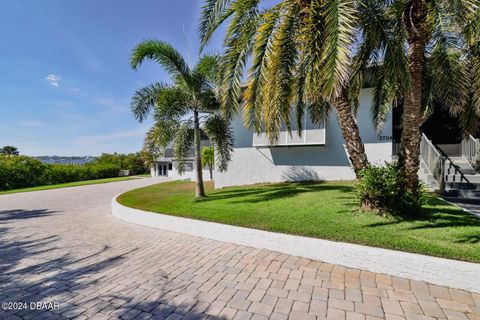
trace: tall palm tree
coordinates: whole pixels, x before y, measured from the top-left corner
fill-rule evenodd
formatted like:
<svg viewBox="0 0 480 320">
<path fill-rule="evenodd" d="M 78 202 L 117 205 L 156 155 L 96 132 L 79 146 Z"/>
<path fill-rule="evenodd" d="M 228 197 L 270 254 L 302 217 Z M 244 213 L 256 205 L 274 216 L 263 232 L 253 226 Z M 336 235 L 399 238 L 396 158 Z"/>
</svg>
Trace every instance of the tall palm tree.
<svg viewBox="0 0 480 320">
<path fill-rule="evenodd" d="M 480 56 L 479 51 L 480 13 L 480 0 L 364 0 L 368 5 L 363 9 L 374 12 L 369 20 L 361 24 L 365 27 L 363 51 L 365 55 L 377 63 L 377 85 L 375 89 L 375 117 L 378 123 L 382 122 L 392 105 L 401 102 L 403 106 L 402 134 L 403 162 L 405 177 L 405 188 L 413 194 L 418 190 L 418 176 L 421 134 L 420 129 L 423 122 L 432 111 L 433 102 L 438 102 L 453 115 L 460 116 L 462 125 L 466 133 L 478 131 L 480 111 Z M 406 43 L 408 50 L 402 49 Z"/>
<path fill-rule="evenodd" d="M 225 41 L 225 50 L 221 65 L 221 80 L 220 93 L 223 112 L 230 117 L 238 110 L 240 97 L 243 97 L 243 115 L 245 127 L 253 128 L 258 132 L 265 130 L 271 141 L 276 141 L 283 123 L 290 132 L 292 120 L 291 111 L 295 109 L 297 126 L 300 134 L 304 112 L 309 112 L 314 123 L 320 123 L 333 106 L 346 143 L 347 150 L 356 176 L 368 163 L 367 158 L 356 121 L 354 113 L 357 104 L 356 97 L 349 95 L 347 88 L 353 83 L 361 83 L 364 68 L 360 66 L 358 72 L 354 73 L 352 57 L 357 40 L 356 36 L 359 28 L 359 20 L 356 1 L 352 0 L 324 1 L 320 0 L 283 0 L 269 6 L 259 0 L 205 0 L 199 27 L 202 45 L 207 43 L 215 30 L 229 18 Z M 251 65 L 248 71 L 246 87 L 242 94 L 241 86 L 247 62 L 251 58 Z"/>
<path fill-rule="evenodd" d="M 141 122 L 153 110 L 156 123 L 155 135 L 163 147 L 170 141 L 174 140 L 174 151 L 178 164 L 178 172 L 184 172 L 185 158 L 192 146 L 194 147 L 196 174 L 196 197 L 200 198 L 205 196 L 202 172 L 201 149 L 201 121 L 203 124 L 204 130 L 217 149 L 218 167 L 220 171 L 226 170 L 228 162 L 230 161 L 233 144 L 232 134 L 228 121 L 224 120 L 218 113 L 219 108 L 214 87 L 217 64 L 217 57 L 205 55 L 201 57 L 196 65 L 192 68 L 188 65 L 178 51 L 167 43 L 157 40 L 146 40 L 137 45 L 133 50 L 130 61 L 132 69 L 136 70 L 145 59 L 157 61 L 169 75 L 172 83 L 154 83 L 137 91 L 133 96 L 131 106 L 134 117 Z"/>
<path fill-rule="evenodd" d="M 19 152 L 17 148 L 13 146 L 5 146 L 2 148 L 0 148 L 0 154 L 4 154 L 10 156 L 18 156 L 19 154 Z"/>
</svg>

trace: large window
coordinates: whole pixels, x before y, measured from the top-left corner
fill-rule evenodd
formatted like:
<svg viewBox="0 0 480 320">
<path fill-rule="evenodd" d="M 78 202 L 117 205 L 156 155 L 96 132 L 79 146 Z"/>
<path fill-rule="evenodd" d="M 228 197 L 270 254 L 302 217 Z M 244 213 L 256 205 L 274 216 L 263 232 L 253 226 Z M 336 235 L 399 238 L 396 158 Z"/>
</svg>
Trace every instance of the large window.
<svg viewBox="0 0 480 320">
<path fill-rule="evenodd" d="M 285 127 L 279 134 L 279 137 L 277 141 L 271 144 L 268 137 L 265 133 L 256 134 L 255 132 L 253 135 L 253 147 L 270 146 L 290 146 L 313 145 L 325 145 L 325 122 L 317 126 L 313 125 L 311 121 L 307 115 L 304 116 L 303 130 L 301 131 L 301 135 L 299 135 L 297 129 L 296 124 L 292 124 L 291 135 L 288 132 Z M 293 116 L 292 119 L 296 119 Z"/>
</svg>

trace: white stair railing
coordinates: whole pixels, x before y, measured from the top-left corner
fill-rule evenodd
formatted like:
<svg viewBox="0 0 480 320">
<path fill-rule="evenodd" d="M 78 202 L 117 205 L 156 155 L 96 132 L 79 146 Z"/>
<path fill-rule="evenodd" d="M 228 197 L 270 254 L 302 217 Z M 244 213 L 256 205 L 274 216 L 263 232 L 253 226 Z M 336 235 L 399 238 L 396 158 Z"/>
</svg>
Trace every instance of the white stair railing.
<svg viewBox="0 0 480 320">
<path fill-rule="evenodd" d="M 480 144 L 479 139 L 475 139 L 473 136 L 469 135 L 467 138 L 462 141 L 461 146 L 462 155 L 470 164 L 476 170 L 478 170 L 479 166 L 480 158 L 479 152 L 480 154 Z"/>
<path fill-rule="evenodd" d="M 421 156 L 427 167 L 436 181 L 441 192 L 443 192 L 445 188 L 445 159 L 441 153 L 433 144 L 427 137 L 423 132 L 422 135 L 420 149 Z"/>
</svg>

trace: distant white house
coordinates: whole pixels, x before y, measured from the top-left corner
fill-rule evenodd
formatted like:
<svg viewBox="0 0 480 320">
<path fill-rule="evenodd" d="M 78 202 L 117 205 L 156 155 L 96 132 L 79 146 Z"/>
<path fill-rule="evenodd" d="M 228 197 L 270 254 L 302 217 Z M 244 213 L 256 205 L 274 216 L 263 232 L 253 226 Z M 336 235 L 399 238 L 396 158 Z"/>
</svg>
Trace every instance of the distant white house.
<svg viewBox="0 0 480 320">
<path fill-rule="evenodd" d="M 151 168 L 151 177 L 170 177 L 174 180 L 188 180 L 195 181 L 196 178 L 195 167 L 194 148 L 192 148 L 188 151 L 184 167 L 184 173 L 179 175 L 177 168 L 178 163 L 174 154 L 173 148 L 173 144 L 171 141 L 164 150 L 164 156 L 157 158 L 154 164 Z M 203 169 L 203 177 L 204 181 L 210 180 L 210 177 L 208 167 Z M 210 141 L 204 137 L 201 141 L 201 147 L 206 147 L 210 146 Z"/>
<path fill-rule="evenodd" d="M 306 116 L 301 137 L 297 133 L 297 129 L 293 127 L 291 136 L 285 131 L 280 132 L 280 136 L 277 142 L 272 145 L 264 134 L 257 134 L 243 127 L 240 115 L 233 121 L 234 139 L 234 151 L 232 159 L 226 172 L 216 172 L 214 178 L 216 188 L 231 186 L 273 182 L 295 181 L 330 180 L 353 180 L 355 176 L 350 164 L 343 137 L 333 111 L 330 116 L 321 126 L 315 127 Z M 382 163 L 392 160 L 392 115 L 389 116 L 382 131 L 376 132 L 371 119 L 372 89 L 362 89 L 359 99 L 360 105 L 357 116 L 357 120 L 368 158 L 373 163 Z"/>
</svg>

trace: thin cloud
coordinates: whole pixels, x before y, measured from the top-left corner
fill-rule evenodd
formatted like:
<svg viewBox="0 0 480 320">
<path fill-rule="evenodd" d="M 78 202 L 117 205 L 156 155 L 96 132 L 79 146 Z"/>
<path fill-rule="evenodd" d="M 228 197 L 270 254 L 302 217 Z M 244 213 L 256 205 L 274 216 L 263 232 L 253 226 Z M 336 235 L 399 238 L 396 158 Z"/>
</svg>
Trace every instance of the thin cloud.
<svg viewBox="0 0 480 320">
<path fill-rule="evenodd" d="M 141 128 L 133 130 L 117 132 L 101 135 L 89 135 L 79 136 L 75 139 L 78 143 L 87 144 L 92 144 L 106 142 L 123 141 L 124 139 L 144 137 L 145 134 L 148 128 Z"/>
<path fill-rule="evenodd" d="M 60 87 L 59 82 L 60 82 L 62 78 L 59 76 L 54 74 L 50 74 L 45 78 L 49 83 L 49 84 L 55 87 Z"/>
<path fill-rule="evenodd" d="M 35 120 L 21 120 L 23 121 L 19 121 L 18 123 L 20 126 L 32 128 L 45 127 L 46 125 L 46 123 L 41 121 Z"/>
<path fill-rule="evenodd" d="M 100 105 L 107 108 L 110 113 L 115 114 L 119 114 L 123 113 L 128 112 L 129 108 L 127 105 L 123 105 L 118 103 L 113 99 L 107 98 L 96 98 L 95 102 Z"/>
</svg>

